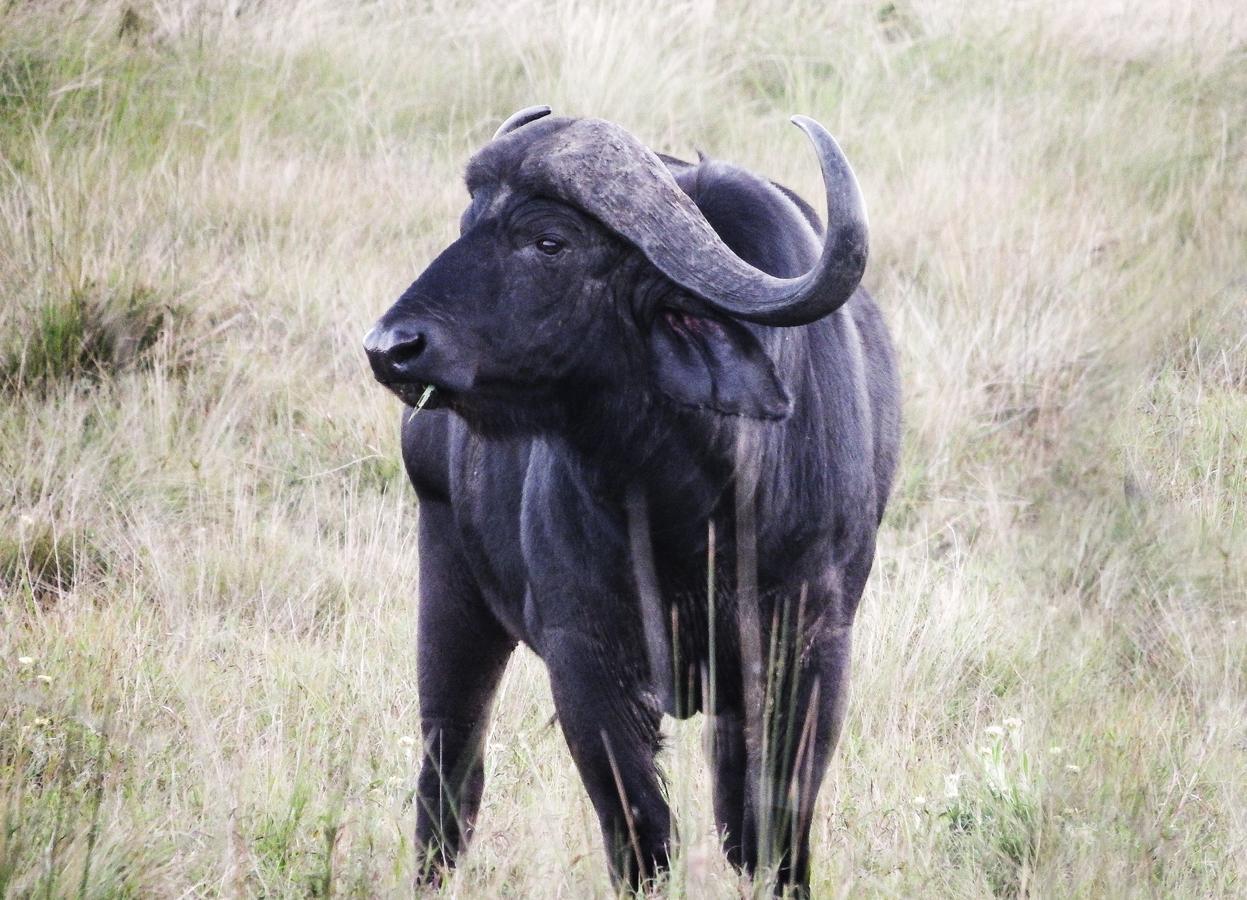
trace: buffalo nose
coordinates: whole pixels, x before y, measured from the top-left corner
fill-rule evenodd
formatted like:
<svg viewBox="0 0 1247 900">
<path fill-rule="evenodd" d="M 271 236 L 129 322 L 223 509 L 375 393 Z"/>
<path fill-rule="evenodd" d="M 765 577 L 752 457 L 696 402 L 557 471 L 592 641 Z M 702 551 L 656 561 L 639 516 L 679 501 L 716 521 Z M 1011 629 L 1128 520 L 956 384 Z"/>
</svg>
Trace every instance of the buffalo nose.
<svg viewBox="0 0 1247 900">
<path fill-rule="evenodd" d="M 401 326 L 384 327 L 377 325 L 364 337 L 364 346 L 376 379 L 385 383 L 408 380 L 408 370 L 425 348 L 426 339 L 424 334 L 414 329 Z"/>
</svg>

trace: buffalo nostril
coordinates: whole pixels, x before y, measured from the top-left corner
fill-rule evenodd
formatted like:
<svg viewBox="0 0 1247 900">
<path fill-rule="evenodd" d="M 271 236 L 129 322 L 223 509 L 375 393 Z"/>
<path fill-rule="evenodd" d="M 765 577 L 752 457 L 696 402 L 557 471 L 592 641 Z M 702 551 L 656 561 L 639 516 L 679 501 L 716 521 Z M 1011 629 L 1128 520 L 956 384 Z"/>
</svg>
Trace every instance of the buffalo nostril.
<svg viewBox="0 0 1247 900">
<path fill-rule="evenodd" d="M 401 365 L 414 359 L 422 353 L 425 347 L 426 339 L 424 333 L 417 333 L 413 336 L 396 342 L 388 347 L 385 352 L 390 361 L 397 365 Z"/>
<path fill-rule="evenodd" d="M 423 333 L 403 328 L 386 328 L 376 327 L 365 337 L 364 346 L 376 379 L 384 383 L 404 381 L 409 378 L 408 366 L 419 357 L 426 345 L 426 338 Z"/>
</svg>

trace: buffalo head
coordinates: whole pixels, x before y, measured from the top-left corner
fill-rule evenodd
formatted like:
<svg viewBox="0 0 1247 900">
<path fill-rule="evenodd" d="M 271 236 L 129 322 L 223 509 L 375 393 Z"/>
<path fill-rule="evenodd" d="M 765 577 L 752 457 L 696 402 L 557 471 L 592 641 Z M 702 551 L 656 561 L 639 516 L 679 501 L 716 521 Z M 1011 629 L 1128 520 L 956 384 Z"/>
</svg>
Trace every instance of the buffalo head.
<svg viewBox="0 0 1247 900">
<path fill-rule="evenodd" d="M 546 106 L 516 112 L 468 165 L 465 179 L 472 200 L 461 221 L 461 236 L 440 254 L 371 329 L 364 343 L 375 377 L 411 406 L 423 397 L 458 411 L 472 426 L 532 431 L 568 415 L 568 403 L 598 402 L 610 392 L 663 397 L 683 406 L 760 419 L 783 418 L 790 408 L 787 393 L 749 323 L 773 326 L 800 326 L 831 313 L 849 299 L 861 279 L 867 254 L 867 222 L 854 175 L 833 138 L 814 120 L 793 118 L 814 144 L 822 168 L 829 220 L 817 264 L 798 278 L 777 278 L 746 264 L 727 247 L 655 154 L 622 128 L 603 120 L 551 117 Z"/>
</svg>

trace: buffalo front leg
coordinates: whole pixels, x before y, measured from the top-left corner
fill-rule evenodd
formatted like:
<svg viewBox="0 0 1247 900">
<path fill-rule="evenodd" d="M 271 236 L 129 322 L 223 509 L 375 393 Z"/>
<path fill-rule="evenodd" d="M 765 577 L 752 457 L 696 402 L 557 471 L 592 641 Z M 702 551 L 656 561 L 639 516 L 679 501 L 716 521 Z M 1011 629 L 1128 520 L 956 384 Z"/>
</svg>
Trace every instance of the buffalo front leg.
<svg viewBox="0 0 1247 900">
<path fill-rule="evenodd" d="M 418 689 L 421 713 L 422 755 L 417 787 L 417 881 L 437 884 L 469 843 L 484 784 L 484 742 L 492 699 L 514 644 L 485 607 L 448 537 L 453 534 L 446 505 L 427 501 L 420 505 L 420 603 L 418 627 Z"/>
<path fill-rule="evenodd" d="M 623 669 L 617 646 L 561 628 L 548 636 L 542 654 L 549 669 L 556 712 L 575 763 L 598 816 L 613 881 L 635 890 L 667 868 L 670 815 L 656 764 L 661 713 L 633 674 Z"/>
</svg>

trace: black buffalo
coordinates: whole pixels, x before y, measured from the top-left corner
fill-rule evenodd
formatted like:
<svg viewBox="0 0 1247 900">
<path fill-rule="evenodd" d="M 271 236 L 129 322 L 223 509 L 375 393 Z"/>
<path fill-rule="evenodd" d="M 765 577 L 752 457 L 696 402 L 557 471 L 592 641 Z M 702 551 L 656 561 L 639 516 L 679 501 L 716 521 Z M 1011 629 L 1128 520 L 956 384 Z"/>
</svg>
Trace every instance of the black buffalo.
<svg viewBox="0 0 1247 900">
<path fill-rule="evenodd" d="M 808 885 L 811 811 L 844 717 L 852 621 L 874 558 L 876 534 L 894 476 L 899 440 L 898 380 L 891 341 L 875 303 L 859 284 L 866 262 L 867 224 L 856 180 L 832 137 L 813 120 L 795 117 L 817 150 L 826 189 L 828 226 L 792 192 L 722 161 L 661 159 L 620 127 L 601 120 L 552 117 L 540 106 L 516 113 L 469 163 L 461 233 L 384 314 L 364 341 L 375 377 L 407 404 L 401 442 L 407 471 L 419 498 L 419 685 L 424 755 L 418 786 L 418 839 L 424 876 L 438 879 L 470 838 L 483 787 L 483 745 L 492 697 L 516 643 L 527 644 L 547 664 L 557 717 L 600 821 L 612 875 L 633 886 L 661 871 L 668 857 L 670 814 L 656 760 L 662 715 L 705 713 L 717 820 L 729 859 L 747 870 L 773 867 L 779 885 Z"/>
</svg>

